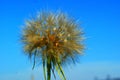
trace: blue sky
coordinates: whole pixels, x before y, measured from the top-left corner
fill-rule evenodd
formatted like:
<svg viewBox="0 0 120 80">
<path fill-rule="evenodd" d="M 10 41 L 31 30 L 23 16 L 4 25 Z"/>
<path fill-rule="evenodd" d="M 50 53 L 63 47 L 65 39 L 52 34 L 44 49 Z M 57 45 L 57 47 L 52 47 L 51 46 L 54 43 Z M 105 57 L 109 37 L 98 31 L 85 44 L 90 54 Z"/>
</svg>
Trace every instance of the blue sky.
<svg viewBox="0 0 120 80">
<path fill-rule="evenodd" d="M 0 50 L 0 80 L 30 80 L 31 75 L 34 75 L 36 80 L 43 80 L 42 69 L 41 65 L 39 68 L 39 66 L 33 71 L 31 70 L 32 66 L 32 64 L 30 60 L 23 54 L 20 41 L 19 42 L 21 30 L 21 26 L 24 25 L 25 21 L 26 20 L 35 15 L 38 11 L 45 10 L 50 10 L 55 11 L 60 10 L 75 18 L 75 19 L 80 21 L 81 26 L 83 29 L 87 38 L 85 41 L 86 49 L 83 56 L 82 56 L 80 60 L 80 64 L 67 66 L 67 68 L 65 68 L 65 72 L 69 80 L 93 80 L 95 76 L 97 76 L 101 78 L 106 78 L 106 75 L 110 74 L 112 78 L 113 77 L 119 77 L 120 71 L 120 19 L 120 1 L 118 0 L 18 0 L 0 0 L 0 45 L 1 43 Z"/>
</svg>

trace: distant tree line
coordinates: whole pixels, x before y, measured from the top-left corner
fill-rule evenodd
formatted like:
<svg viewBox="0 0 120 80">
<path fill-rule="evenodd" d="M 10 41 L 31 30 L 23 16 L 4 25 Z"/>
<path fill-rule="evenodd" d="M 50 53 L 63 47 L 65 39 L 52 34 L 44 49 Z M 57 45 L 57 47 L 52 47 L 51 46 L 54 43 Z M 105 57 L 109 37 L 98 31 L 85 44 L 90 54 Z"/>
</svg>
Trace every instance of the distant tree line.
<svg viewBox="0 0 120 80">
<path fill-rule="evenodd" d="M 120 77 L 116 78 L 111 78 L 111 76 L 110 75 L 106 75 L 108 76 L 104 79 L 101 79 L 97 77 L 94 78 L 94 80 L 120 80 Z"/>
</svg>

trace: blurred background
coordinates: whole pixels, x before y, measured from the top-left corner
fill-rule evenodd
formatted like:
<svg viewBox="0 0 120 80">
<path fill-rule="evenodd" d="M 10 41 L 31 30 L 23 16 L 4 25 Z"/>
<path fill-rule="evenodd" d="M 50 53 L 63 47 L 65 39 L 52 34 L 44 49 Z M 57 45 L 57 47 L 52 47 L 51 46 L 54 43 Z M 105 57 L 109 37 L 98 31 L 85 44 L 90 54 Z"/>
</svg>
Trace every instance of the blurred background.
<svg viewBox="0 0 120 80">
<path fill-rule="evenodd" d="M 71 64 L 65 67 L 64 66 L 65 73 L 67 77 L 67 80 L 120 80 L 120 27 L 120 0 L 0 0 L 0 52 L 0 80 L 44 80 L 43 75 L 42 66 L 38 65 L 37 64 L 35 70 L 32 70 L 32 61 L 30 60 L 24 55 L 20 41 L 21 27 L 25 24 L 25 20 L 27 20 L 31 18 L 31 17 L 35 17 L 38 12 L 44 10 L 50 11 L 54 11 L 55 12 L 59 10 L 66 13 L 70 16 L 73 17 L 80 22 L 80 25 L 85 33 L 86 40 L 84 42 L 86 48 L 83 53 L 83 56 L 80 57 L 79 62 L 80 63 L 75 64 Z M 57 80 L 59 80 L 59 77 L 57 77 Z"/>
</svg>

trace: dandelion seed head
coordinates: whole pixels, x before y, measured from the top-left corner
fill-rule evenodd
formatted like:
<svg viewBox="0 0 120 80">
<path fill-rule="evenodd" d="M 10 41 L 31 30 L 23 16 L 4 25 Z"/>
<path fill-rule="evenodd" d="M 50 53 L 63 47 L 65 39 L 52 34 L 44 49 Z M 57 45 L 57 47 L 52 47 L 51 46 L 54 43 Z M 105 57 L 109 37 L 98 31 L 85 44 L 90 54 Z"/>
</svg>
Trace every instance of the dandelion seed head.
<svg viewBox="0 0 120 80">
<path fill-rule="evenodd" d="M 66 60 L 71 57 L 73 58 L 75 54 L 81 54 L 82 50 L 83 52 L 84 47 L 81 42 L 82 41 L 81 39 L 83 38 L 81 34 L 82 32 L 77 30 L 76 27 L 80 27 L 81 26 L 77 26 L 75 21 L 74 20 L 70 21 L 72 19 L 67 18 L 63 13 L 61 14 L 57 14 L 52 13 L 50 16 L 49 13 L 40 13 L 36 19 L 34 20 L 30 20 L 26 22 L 25 29 L 23 30 L 22 41 L 24 44 L 24 49 L 28 54 L 29 55 L 33 54 L 34 56 L 34 51 L 35 51 L 39 52 L 36 54 L 41 55 L 42 58 L 43 54 L 49 55 L 52 58 L 56 60 L 58 60 L 62 62 L 60 63 L 64 62 L 63 59 Z M 47 56 L 44 56 L 45 57 L 47 58 Z M 77 53 L 74 53 L 75 52 Z"/>
</svg>

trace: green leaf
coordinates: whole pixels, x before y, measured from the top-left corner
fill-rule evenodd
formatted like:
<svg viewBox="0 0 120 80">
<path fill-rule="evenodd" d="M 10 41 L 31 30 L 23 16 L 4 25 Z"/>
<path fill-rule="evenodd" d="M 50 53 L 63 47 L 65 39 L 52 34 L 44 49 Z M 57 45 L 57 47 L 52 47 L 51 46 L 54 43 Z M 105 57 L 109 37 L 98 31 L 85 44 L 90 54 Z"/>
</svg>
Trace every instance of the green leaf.
<svg viewBox="0 0 120 80">
<path fill-rule="evenodd" d="M 63 70 L 60 64 L 58 62 L 58 66 L 60 70 L 60 72 L 61 72 L 64 79 L 65 80 L 66 80 L 66 78 Z"/>
<path fill-rule="evenodd" d="M 43 58 L 43 67 L 44 79 L 47 80 L 46 77 L 46 69 L 45 60 Z"/>
<path fill-rule="evenodd" d="M 59 76 L 60 76 L 61 80 L 66 80 L 64 73 L 61 66 L 58 64 L 55 66 Z"/>
<path fill-rule="evenodd" d="M 33 70 L 35 66 L 35 62 L 36 54 L 37 51 L 35 50 L 34 58 L 32 70 Z"/>
</svg>

